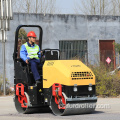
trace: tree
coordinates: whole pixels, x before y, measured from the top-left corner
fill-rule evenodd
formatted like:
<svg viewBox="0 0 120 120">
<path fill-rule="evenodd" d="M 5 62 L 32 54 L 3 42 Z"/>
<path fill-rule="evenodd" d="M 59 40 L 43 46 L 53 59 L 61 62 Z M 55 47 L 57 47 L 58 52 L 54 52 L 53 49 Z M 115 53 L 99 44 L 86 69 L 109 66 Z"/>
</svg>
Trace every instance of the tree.
<svg viewBox="0 0 120 120">
<path fill-rule="evenodd" d="M 114 43 L 115 51 L 119 53 L 120 55 L 120 44 L 118 43 Z"/>
<path fill-rule="evenodd" d="M 120 49 L 120 43 L 114 43 L 115 52 L 117 53 L 118 63 L 118 67 L 119 65 L 119 61 Z"/>
<path fill-rule="evenodd" d="M 46 14 L 47 13 L 54 14 L 56 10 L 55 7 L 56 0 L 18 0 L 20 1 L 16 0 L 13 0 L 13 7 L 15 12 L 19 12 L 30 13 L 41 13 Z"/>
<path fill-rule="evenodd" d="M 18 38 L 21 39 L 27 39 L 27 33 L 22 27 L 19 31 Z"/>
<path fill-rule="evenodd" d="M 80 0 L 80 2 L 75 1 L 75 4 L 74 11 L 78 14 L 82 12 L 83 14 L 90 15 L 120 15 L 120 0 Z"/>
</svg>

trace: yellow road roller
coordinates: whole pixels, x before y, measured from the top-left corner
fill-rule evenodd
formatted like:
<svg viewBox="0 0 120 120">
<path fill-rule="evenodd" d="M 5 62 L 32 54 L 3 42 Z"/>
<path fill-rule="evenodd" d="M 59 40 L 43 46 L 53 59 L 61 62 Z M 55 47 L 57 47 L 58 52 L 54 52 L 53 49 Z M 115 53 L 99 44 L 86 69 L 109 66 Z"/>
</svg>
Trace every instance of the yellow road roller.
<svg viewBox="0 0 120 120">
<path fill-rule="evenodd" d="M 20 28 L 25 27 L 35 27 L 39 28 L 39 45 L 42 50 L 42 36 L 43 32 L 41 27 L 37 25 L 21 25 L 16 28 L 15 43 L 13 56 L 14 64 L 14 82 L 15 94 L 14 101 L 16 109 L 19 113 L 25 113 L 23 114 L 38 112 L 44 108 L 44 109 L 48 109 L 50 108 L 55 115 L 67 115 L 89 113 L 93 112 L 95 110 L 97 99 L 95 89 L 95 76 L 93 72 L 84 64 L 79 60 L 60 60 L 60 51 L 57 49 L 45 49 L 43 50 L 43 54 L 40 60 L 42 65 L 43 66 L 38 66 L 39 73 L 42 79 L 42 83 L 35 84 L 35 81 L 29 65 L 26 64 L 19 56 L 19 50 L 18 46 L 19 44 L 18 39 L 18 35 Z"/>
</svg>

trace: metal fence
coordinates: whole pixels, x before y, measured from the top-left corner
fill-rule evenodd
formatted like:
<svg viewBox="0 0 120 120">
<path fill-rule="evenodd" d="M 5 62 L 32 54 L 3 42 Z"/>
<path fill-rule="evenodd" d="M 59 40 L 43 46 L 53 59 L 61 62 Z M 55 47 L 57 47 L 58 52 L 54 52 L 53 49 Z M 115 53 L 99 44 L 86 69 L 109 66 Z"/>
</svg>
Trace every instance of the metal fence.
<svg viewBox="0 0 120 120">
<path fill-rule="evenodd" d="M 60 59 L 64 60 L 69 59 L 80 59 L 82 62 L 87 63 L 88 61 L 88 57 L 87 44 L 87 40 L 71 40 L 73 41 L 69 40 L 63 40 L 65 41 L 61 40 L 59 42 L 59 47 L 61 54 L 61 55 Z"/>
</svg>

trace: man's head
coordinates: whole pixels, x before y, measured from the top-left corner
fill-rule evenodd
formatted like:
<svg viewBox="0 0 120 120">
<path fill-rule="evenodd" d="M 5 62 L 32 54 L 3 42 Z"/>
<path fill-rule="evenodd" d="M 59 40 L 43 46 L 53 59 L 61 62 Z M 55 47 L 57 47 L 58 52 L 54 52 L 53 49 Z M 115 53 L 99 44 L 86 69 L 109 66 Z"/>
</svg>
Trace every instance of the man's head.
<svg viewBox="0 0 120 120">
<path fill-rule="evenodd" d="M 37 37 L 34 31 L 29 31 L 31 32 L 28 32 L 27 36 L 29 40 L 30 45 L 31 44 L 35 43 L 36 37 Z"/>
</svg>

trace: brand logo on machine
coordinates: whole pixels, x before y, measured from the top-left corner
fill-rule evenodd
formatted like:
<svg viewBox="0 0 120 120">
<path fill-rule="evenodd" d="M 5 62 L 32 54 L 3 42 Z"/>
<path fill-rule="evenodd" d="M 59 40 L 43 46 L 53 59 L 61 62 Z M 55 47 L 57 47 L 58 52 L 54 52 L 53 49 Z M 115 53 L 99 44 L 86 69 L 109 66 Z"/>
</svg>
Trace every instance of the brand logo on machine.
<svg viewBox="0 0 120 120">
<path fill-rule="evenodd" d="M 54 62 L 49 62 L 48 61 L 47 66 L 53 66 Z"/>
<path fill-rule="evenodd" d="M 71 65 L 71 67 L 82 67 L 79 65 Z"/>
</svg>

